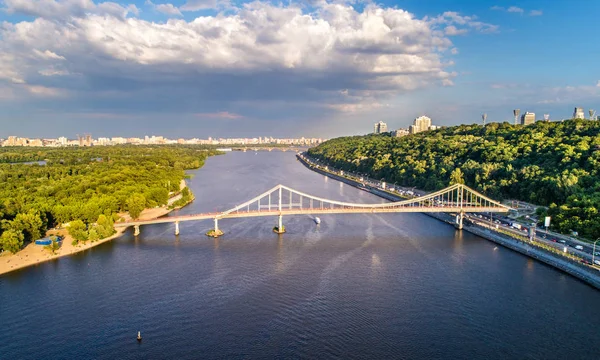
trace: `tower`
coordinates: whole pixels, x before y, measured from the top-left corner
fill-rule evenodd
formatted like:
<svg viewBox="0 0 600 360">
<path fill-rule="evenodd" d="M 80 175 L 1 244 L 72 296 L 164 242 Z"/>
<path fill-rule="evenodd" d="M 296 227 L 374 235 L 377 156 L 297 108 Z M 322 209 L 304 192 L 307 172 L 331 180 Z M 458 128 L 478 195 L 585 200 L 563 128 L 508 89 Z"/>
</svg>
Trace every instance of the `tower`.
<svg viewBox="0 0 600 360">
<path fill-rule="evenodd" d="M 589 117 L 590 115 L 589 119 L 591 120 L 595 120 L 595 117 L 596 111 L 592 109 L 589 109 Z"/>
<path fill-rule="evenodd" d="M 518 121 L 520 113 L 520 109 L 515 109 L 513 110 L 514 120 L 514 125 L 518 125 Z"/>
<path fill-rule="evenodd" d="M 487 117 L 487 113 L 483 113 L 482 116 L 483 127 L 484 125 L 485 127 Z"/>
<path fill-rule="evenodd" d="M 548 114 L 544 114 L 543 117 L 544 117 L 544 121 L 548 122 L 550 118 L 550 115 Z"/>
</svg>

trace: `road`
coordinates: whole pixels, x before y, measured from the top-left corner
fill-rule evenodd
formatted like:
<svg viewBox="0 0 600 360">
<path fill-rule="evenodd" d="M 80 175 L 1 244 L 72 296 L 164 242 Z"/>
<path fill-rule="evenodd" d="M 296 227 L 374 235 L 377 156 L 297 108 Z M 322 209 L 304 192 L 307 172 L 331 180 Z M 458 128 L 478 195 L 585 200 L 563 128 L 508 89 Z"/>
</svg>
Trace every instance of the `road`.
<svg viewBox="0 0 600 360">
<path fill-rule="evenodd" d="M 566 246 L 568 254 L 569 253 L 585 259 L 591 262 L 594 260 L 600 260 L 599 255 L 592 256 L 592 246 L 583 246 L 583 251 L 575 249 L 575 245 L 580 245 L 581 241 L 576 241 L 564 236 L 546 236 L 545 231 L 536 231 L 535 241 L 537 241 L 552 247 L 563 252 Z M 513 221 L 512 219 L 502 216 L 492 216 L 494 224 L 490 224 L 490 218 L 485 214 L 466 214 L 465 216 L 472 221 L 476 223 L 487 227 L 491 226 L 493 227 L 497 226 L 513 234 L 528 237 L 529 231 L 527 227 L 523 227 L 522 230 L 516 229 L 510 226 Z"/>
<path fill-rule="evenodd" d="M 568 236 L 555 233 L 541 229 L 536 229 L 536 233 L 535 240 L 562 251 L 567 247 L 567 252 L 588 260 L 590 264 L 600 260 L 600 246 L 596 246 L 596 251 L 594 252 L 593 246 L 586 242 L 580 241 Z M 529 225 L 514 220 L 506 216 L 498 215 L 491 216 L 496 225 L 501 226 L 504 230 L 512 233 L 516 235 L 528 236 Z M 334 172 L 342 176 L 351 177 L 359 180 L 364 184 L 379 189 L 383 189 L 383 179 L 379 181 L 368 177 L 364 174 L 345 171 L 341 171 L 332 168 L 328 169 L 328 165 L 315 159 L 310 158 L 310 161 L 328 170 Z M 407 197 L 422 196 L 427 194 L 428 192 L 413 188 L 409 188 L 387 183 L 385 190 Z M 488 214 L 466 214 L 467 218 L 480 224 L 486 225 L 490 220 Z M 522 230 L 515 229 L 510 225 L 516 222 L 522 226 Z M 574 248 L 579 245 L 584 250 L 578 250 Z"/>
</svg>

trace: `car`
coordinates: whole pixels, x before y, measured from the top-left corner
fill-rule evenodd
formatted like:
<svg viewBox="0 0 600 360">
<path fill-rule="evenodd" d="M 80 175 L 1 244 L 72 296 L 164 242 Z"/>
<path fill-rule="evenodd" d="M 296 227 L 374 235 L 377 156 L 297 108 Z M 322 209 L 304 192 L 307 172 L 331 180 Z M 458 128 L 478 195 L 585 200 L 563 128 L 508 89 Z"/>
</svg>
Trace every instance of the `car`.
<svg viewBox="0 0 600 360">
<path fill-rule="evenodd" d="M 594 256 L 600 256 L 600 252 L 594 252 Z"/>
<path fill-rule="evenodd" d="M 583 250 L 583 246 L 581 245 L 577 245 L 576 244 L 575 249 L 579 250 Z"/>
<path fill-rule="evenodd" d="M 591 265 L 592 263 L 592 262 L 586 259 L 580 259 L 580 263 L 581 262 L 584 264 Z"/>
<path fill-rule="evenodd" d="M 551 239 L 552 242 L 557 242 L 557 240 L 555 239 Z"/>
<path fill-rule="evenodd" d="M 565 244 L 567 242 L 564 240 L 559 240 L 559 243 Z"/>
</svg>

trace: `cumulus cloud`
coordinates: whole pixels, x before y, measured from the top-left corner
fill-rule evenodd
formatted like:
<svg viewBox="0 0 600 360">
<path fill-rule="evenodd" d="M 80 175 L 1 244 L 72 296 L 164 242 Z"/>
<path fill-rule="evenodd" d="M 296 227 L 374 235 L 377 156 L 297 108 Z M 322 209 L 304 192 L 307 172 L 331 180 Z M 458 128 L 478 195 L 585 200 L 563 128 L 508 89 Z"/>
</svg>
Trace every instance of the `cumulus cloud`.
<svg viewBox="0 0 600 360">
<path fill-rule="evenodd" d="M 33 53 L 37 56 L 42 59 L 46 59 L 63 60 L 67 60 L 62 56 L 58 55 L 52 51 L 46 50 L 42 52 L 42 51 L 35 49 L 33 49 Z"/>
<path fill-rule="evenodd" d="M 369 104 L 382 104 L 390 96 L 428 86 L 451 86 L 456 73 L 446 69 L 453 64 L 444 57 L 458 52 L 448 37 L 474 31 L 486 33 L 497 31 L 497 26 L 479 21 L 476 17 L 447 12 L 437 17 L 420 19 L 404 10 L 371 4 L 358 8 L 342 3 L 318 2 L 308 11 L 300 6 L 256 2 L 244 4 L 241 8 L 211 16 L 200 16 L 193 20 L 171 19 L 162 24 L 128 16 L 137 13 L 137 8 L 109 2 L 95 4 L 87 0 L 5 0 L 6 11 L 34 16 L 35 20 L 3 24 L 0 29 L 0 81 L 28 84 L 32 94 L 84 96 L 90 94 L 111 104 L 177 107 L 196 113 L 205 108 L 205 114 L 221 114 L 225 119 L 236 114 L 221 111 L 224 102 L 279 101 L 304 101 L 308 104 L 326 104 L 329 109 L 366 109 Z M 181 9 L 191 11 L 202 6 L 220 6 L 215 2 L 189 1 Z M 182 13 L 171 4 L 163 4 L 159 11 L 178 16 Z"/>
<path fill-rule="evenodd" d="M 175 7 L 174 5 L 170 3 L 162 4 L 155 4 L 151 1 L 150 0 L 146 0 L 145 4 L 150 6 L 153 8 L 157 11 L 166 15 L 175 16 L 183 16 L 179 8 Z"/>
<path fill-rule="evenodd" d="M 513 13 L 520 13 L 520 14 L 524 13 L 524 11 L 523 9 L 516 6 L 511 6 L 505 11 Z"/>
<path fill-rule="evenodd" d="M 445 27 L 445 34 L 449 36 L 453 36 L 466 34 L 469 31 L 466 29 L 458 29 L 454 26 L 452 25 Z"/>
<path fill-rule="evenodd" d="M 472 29 L 478 32 L 485 33 L 493 33 L 498 31 L 499 27 L 495 25 L 479 21 L 477 16 L 464 16 L 456 12 L 448 11 L 440 15 L 429 20 L 429 21 L 434 27 L 437 25 L 446 25 L 446 35 L 452 36 L 453 35 L 461 35 Z"/>
<path fill-rule="evenodd" d="M 182 14 L 180 10 L 169 3 L 170 4 L 162 4 L 156 5 L 156 10 L 162 13 L 169 15 L 178 16 L 182 16 Z"/>
<path fill-rule="evenodd" d="M 208 113 L 198 113 L 194 114 L 198 117 L 205 118 L 211 118 L 226 119 L 230 120 L 235 119 L 239 119 L 243 118 L 243 116 L 238 114 L 225 111 L 220 111 L 222 112 Z"/>
<path fill-rule="evenodd" d="M 104 2 L 96 4 L 91 0 L 4 0 L 4 11 L 10 14 L 18 13 L 41 18 L 52 19 L 68 19 L 72 17 L 86 17 L 86 15 L 92 13 L 100 15 L 114 16 L 123 19 L 130 13 L 139 14 L 139 11 L 135 5 L 129 5 L 125 7 L 113 2 Z"/>
<path fill-rule="evenodd" d="M 511 6 L 507 8 L 506 8 L 499 6 L 493 6 L 489 9 L 496 11 L 501 11 L 518 14 L 522 15 L 526 13 L 526 10 L 520 7 L 515 6 Z M 530 10 L 528 13 L 529 16 L 541 16 L 543 15 L 543 11 L 541 10 Z"/>
<path fill-rule="evenodd" d="M 216 0 L 188 0 L 185 4 L 181 6 L 181 10 L 184 11 L 193 11 L 191 12 L 209 9 L 216 9 L 220 3 Z"/>
</svg>

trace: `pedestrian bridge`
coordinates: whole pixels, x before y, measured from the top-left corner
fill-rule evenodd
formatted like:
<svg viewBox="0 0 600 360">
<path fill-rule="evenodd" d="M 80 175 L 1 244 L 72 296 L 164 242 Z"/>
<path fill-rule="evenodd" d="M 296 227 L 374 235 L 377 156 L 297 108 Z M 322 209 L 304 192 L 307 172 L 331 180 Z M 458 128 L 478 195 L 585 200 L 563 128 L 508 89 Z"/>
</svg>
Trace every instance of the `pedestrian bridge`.
<svg viewBox="0 0 600 360">
<path fill-rule="evenodd" d="M 511 208 L 489 198 L 462 184 L 456 184 L 447 188 L 423 196 L 396 202 L 372 204 L 351 203 L 327 199 L 307 194 L 282 185 L 278 185 L 267 191 L 243 203 L 223 212 L 203 213 L 188 215 L 164 217 L 151 220 L 134 220 L 116 223 L 114 227 L 124 227 L 135 226 L 135 235 L 139 235 L 139 225 L 166 223 L 176 223 L 175 234 L 179 235 L 179 222 L 213 219 L 215 227 L 210 236 L 218 236 L 222 234 L 218 226 L 218 221 L 222 219 L 268 216 L 279 216 L 277 232 L 283 232 L 282 216 L 287 215 L 296 215 L 307 214 L 311 215 L 326 214 L 377 213 L 423 213 L 434 212 L 457 213 L 457 227 L 462 228 L 463 213 L 480 212 L 508 212 Z"/>
</svg>

